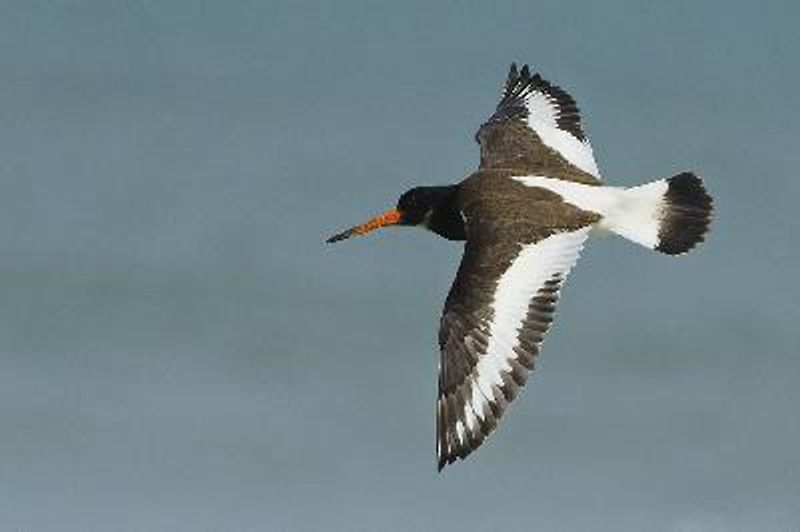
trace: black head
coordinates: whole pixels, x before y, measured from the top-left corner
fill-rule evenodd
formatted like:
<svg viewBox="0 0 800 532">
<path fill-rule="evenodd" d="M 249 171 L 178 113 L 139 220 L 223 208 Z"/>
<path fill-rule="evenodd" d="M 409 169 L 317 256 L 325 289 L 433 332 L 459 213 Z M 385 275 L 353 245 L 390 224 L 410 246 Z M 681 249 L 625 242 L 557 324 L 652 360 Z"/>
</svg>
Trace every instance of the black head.
<svg viewBox="0 0 800 532">
<path fill-rule="evenodd" d="M 426 225 L 426 221 L 430 220 L 435 209 L 445 200 L 448 193 L 444 190 L 450 187 L 416 187 L 409 190 L 400 196 L 397 205 L 397 209 L 403 216 L 402 225 Z"/>
<path fill-rule="evenodd" d="M 398 201 L 396 209 L 391 210 L 368 221 L 329 238 L 328 242 L 340 241 L 355 235 L 360 235 L 388 225 L 423 226 L 451 240 L 464 240 L 463 220 L 455 204 L 457 186 L 446 186 L 432 187 L 415 187 L 402 194 Z"/>
</svg>

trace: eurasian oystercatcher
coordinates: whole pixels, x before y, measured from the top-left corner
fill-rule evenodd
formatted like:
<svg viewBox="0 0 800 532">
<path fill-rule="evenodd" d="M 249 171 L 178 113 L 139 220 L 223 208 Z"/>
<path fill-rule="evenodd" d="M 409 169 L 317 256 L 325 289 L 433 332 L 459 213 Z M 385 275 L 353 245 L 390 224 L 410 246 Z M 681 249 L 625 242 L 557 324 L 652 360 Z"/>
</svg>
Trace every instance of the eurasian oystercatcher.
<svg viewBox="0 0 800 532">
<path fill-rule="evenodd" d="M 466 240 L 462 261 L 443 308 L 439 332 L 440 354 L 437 411 L 437 453 L 439 469 L 473 452 L 495 428 L 510 402 L 517 396 L 533 367 L 544 336 L 550 327 L 560 288 L 592 231 L 597 228 L 615 233 L 643 246 L 671 255 L 682 255 L 704 239 L 711 220 L 712 200 L 699 177 L 689 171 L 632 188 L 603 186 L 589 141 L 584 132 L 576 103 L 570 95 L 525 66 L 520 70 L 512 63 L 501 100 L 492 116 L 480 128 L 475 136 L 480 148 L 480 168 L 456 185 L 415 187 L 402 195 L 394 209 L 328 239 L 332 243 L 390 225 L 422 226 L 449 240 Z"/>
</svg>

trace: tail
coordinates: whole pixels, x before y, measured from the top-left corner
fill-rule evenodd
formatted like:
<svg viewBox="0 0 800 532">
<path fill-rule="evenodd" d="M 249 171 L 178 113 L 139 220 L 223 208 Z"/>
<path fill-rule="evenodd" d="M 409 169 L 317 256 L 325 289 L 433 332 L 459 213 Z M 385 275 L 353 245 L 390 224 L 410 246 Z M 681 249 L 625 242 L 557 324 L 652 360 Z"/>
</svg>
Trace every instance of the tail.
<svg viewBox="0 0 800 532">
<path fill-rule="evenodd" d="M 712 213 L 712 199 L 703 186 L 701 179 L 692 173 L 684 172 L 673 177 L 622 190 L 617 197 L 613 207 L 607 210 L 601 225 L 607 229 L 641 245 L 671 255 L 678 255 L 687 252 L 703 240 L 708 230 Z"/>
</svg>

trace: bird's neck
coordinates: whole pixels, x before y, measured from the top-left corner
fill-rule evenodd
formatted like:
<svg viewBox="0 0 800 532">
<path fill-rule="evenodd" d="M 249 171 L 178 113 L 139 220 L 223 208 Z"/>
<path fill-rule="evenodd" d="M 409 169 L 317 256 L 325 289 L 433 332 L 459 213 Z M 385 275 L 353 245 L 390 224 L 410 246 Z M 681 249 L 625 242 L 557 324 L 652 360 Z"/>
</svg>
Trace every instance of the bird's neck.
<svg viewBox="0 0 800 532">
<path fill-rule="evenodd" d="M 449 240 L 466 240 L 465 222 L 457 203 L 458 185 L 437 187 L 437 200 L 434 205 L 430 215 L 426 222 L 426 227 L 437 234 Z"/>
</svg>

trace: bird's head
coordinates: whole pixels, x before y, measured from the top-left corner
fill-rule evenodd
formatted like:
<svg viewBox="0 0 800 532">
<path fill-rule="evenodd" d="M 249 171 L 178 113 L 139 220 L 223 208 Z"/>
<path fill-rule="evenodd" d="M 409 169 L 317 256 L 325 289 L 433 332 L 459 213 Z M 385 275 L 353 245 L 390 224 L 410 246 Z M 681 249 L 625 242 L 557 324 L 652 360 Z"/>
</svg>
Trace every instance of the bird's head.
<svg viewBox="0 0 800 532">
<path fill-rule="evenodd" d="M 422 226 L 445 236 L 439 229 L 437 221 L 441 214 L 451 211 L 453 195 L 455 187 L 415 187 L 401 195 L 395 208 L 387 211 L 361 224 L 339 233 L 327 239 L 328 243 L 337 242 L 355 236 L 362 235 L 383 227 L 395 225 L 414 226 Z"/>
</svg>

